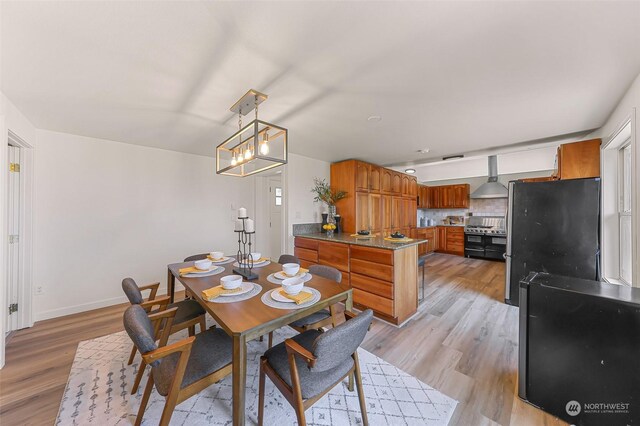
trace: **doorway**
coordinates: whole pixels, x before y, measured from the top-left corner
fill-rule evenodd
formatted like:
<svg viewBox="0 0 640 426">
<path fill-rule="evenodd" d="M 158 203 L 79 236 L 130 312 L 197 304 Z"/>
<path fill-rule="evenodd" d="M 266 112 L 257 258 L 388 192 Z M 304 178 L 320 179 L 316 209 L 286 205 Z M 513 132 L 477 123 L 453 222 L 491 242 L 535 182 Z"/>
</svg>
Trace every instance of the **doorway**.
<svg viewBox="0 0 640 426">
<path fill-rule="evenodd" d="M 6 324 L 5 333 L 10 333 L 18 328 L 18 316 L 16 315 L 19 305 L 19 300 L 20 243 L 19 239 L 21 203 L 20 195 L 20 147 L 8 144 L 8 159 L 9 163 L 7 181 L 7 232 L 8 238 L 7 242 L 6 295 L 7 307 L 5 312 Z"/>
<path fill-rule="evenodd" d="M 268 219 L 269 233 L 268 237 L 269 243 L 269 255 L 272 259 L 276 259 L 284 252 L 282 248 L 282 209 L 284 197 L 281 175 L 268 177 Z"/>
</svg>

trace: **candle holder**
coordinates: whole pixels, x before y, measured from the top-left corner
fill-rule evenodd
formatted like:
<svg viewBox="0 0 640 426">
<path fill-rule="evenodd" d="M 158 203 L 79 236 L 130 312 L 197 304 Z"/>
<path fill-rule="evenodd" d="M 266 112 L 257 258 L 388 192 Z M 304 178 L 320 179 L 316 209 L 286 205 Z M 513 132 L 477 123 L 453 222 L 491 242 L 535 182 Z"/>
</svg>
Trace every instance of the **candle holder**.
<svg viewBox="0 0 640 426">
<path fill-rule="evenodd" d="M 239 217 L 238 219 L 242 220 L 242 230 L 233 231 L 238 234 L 238 250 L 237 255 L 238 267 L 233 269 L 233 272 L 244 277 L 248 281 L 253 280 L 258 278 L 258 274 L 252 272 L 253 266 L 253 259 L 251 255 L 252 235 L 256 232 L 246 232 L 246 221 L 249 217 Z M 248 245 L 248 251 L 246 250 Z"/>
</svg>

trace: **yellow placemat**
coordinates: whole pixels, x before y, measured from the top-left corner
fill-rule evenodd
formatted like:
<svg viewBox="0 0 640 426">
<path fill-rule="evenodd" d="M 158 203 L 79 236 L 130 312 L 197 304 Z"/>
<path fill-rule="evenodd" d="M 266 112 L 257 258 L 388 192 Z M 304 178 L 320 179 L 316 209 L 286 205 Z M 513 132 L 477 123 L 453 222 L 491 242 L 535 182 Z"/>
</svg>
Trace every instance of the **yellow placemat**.
<svg viewBox="0 0 640 426">
<path fill-rule="evenodd" d="M 303 303 L 309 300 L 313 297 L 313 294 L 309 292 L 302 291 L 296 295 L 292 295 L 288 294 L 283 290 L 280 290 L 280 294 L 285 297 L 289 299 L 294 301 L 298 305 Z"/>
<path fill-rule="evenodd" d="M 309 270 L 305 268 L 299 268 L 299 270 L 297 274 L 295 275 L 291 275 L 287 274 L 283 271 L 281 271 L 282 275 L 283 275 L 290 278 L 303 275 L 309 272 Z"/>
<path fill-rule="evenodd" d="M 232 294 L 240 292 L 242 290 L 242 286 L 235 289 L 224 289 L 221 284 L 217 286 L 213 287 L 202 291 L 202 295 L 204 299 L 209 300 L 215 299 L 217 297 L 223 294 Z"/>
<path fill-rule="evenodd" d="M 179 275 L 182 276 L 183 276 L 190 273 L 197 272 L 203 272 L 201 273 L 208 272 L 203 270 L 198 269 L 194 266 L 190 266 L 192 267 L 188 267 L 179 269 Z"/>
<path fill-rule="evenodd" d="M 404 243 L 405 242 L 410 242 L 414 240 L 410 238 L 397 238 L 385 237 L 384 240 L 394 242 Z"/>
<path fill-rule="evenodd" d="M 361 235 L 356 233 L 357 234 L 351 234 L 351 237 L 362 238 L 372 238 L 377 236 L 378 234 Z"/>
</svg>

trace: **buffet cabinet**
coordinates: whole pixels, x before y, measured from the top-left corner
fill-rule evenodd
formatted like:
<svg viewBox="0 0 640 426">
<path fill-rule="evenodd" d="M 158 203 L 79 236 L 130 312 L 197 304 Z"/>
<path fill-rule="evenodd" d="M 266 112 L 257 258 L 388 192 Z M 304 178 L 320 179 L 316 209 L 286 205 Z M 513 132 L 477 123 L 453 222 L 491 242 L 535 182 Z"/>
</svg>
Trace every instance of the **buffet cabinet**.
<svg viewBox="0 0 640 426">
<path fill-rule="evenodd" d="M 409 236 L 411 228 L 416 226 L 417 214 L 418 185 L 415 177 L 376 165 L 356 160 L 346 160 L 331 165 L 331 186 L 333 190 L 342 190 L 347 192 L 347 197 L 336 204 L 337 212 L 341 215 L 343 232 L 354 233 L 360 230 L 370 230 L 375 233 L 386 235 L 397 231 Z"/>
</svg>

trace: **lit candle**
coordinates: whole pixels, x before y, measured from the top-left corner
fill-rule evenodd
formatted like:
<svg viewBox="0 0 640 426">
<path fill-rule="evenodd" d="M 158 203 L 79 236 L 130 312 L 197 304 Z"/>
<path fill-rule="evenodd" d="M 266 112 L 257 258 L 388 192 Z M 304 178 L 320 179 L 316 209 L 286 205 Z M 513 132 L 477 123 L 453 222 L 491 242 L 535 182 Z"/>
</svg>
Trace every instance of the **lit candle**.
<svg viewBox="0 0 640 426">
<path fill-rule="evenodd" d="M 254 221 L 251 219 L 247 219 L 246 222 L 245 230 L 247 233 L 254 232 L 255 230 Z"/>
<path fill-rule="evenodd" d="M 246 208 L 239 208 L 238 211 L 238 218 L 246 218 L 247 216 L 247 212 Z"/>
<path fill-rule="evenodd" d="M 240 219 L 236 219 L 235 224 L 235 231 L 242 231 L 243 229 L 243 221 Z"/>
</svg>

